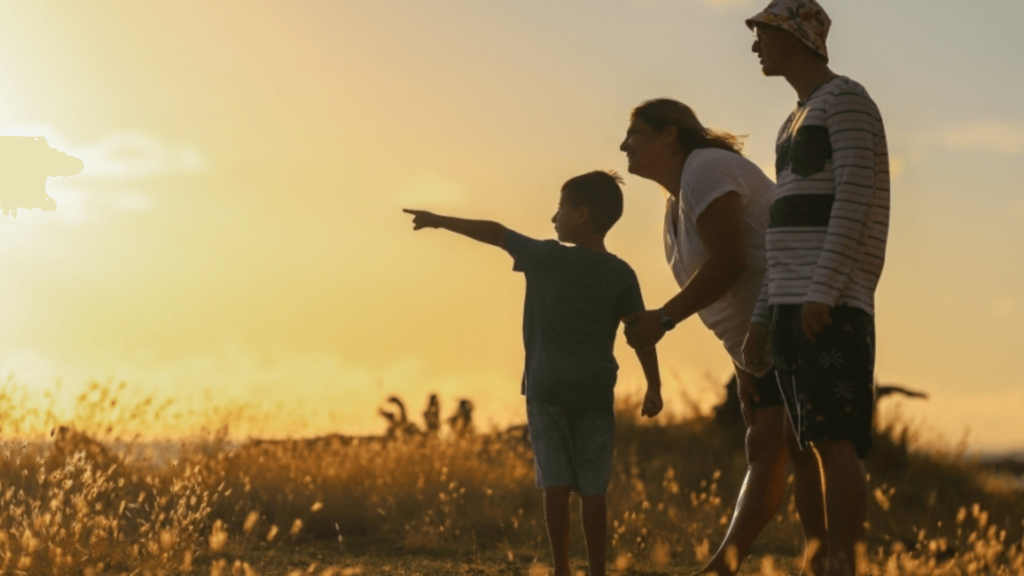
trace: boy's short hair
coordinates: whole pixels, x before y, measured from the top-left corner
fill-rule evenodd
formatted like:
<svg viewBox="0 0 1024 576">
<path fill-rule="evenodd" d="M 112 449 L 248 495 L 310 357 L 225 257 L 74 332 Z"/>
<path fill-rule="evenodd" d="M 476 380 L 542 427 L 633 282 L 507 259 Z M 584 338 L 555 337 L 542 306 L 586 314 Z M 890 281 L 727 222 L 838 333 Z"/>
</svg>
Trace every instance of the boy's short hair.
<svg viewBox="0 0 1024 576">
<path fill-rule="evenodd" d="M 623 211 L 623 194 L 620 186 L 623 182 L 622 178 L 613 171 L 593 171 L 570 179 L 562 186 L 562 192 L 567 200 L 575 207 L 586 207 L 589 212 L 594 231 L 600 234 L 606 234 L 619 219 Z"/>
</svg>

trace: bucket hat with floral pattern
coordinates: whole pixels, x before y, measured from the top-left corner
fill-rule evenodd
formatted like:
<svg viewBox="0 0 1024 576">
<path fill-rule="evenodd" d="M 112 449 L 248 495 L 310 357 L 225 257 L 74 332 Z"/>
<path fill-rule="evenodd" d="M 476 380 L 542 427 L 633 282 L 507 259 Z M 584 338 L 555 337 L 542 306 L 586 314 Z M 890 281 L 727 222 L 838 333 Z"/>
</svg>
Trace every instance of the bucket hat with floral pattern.
<svg viewBox="0 0 1024 576">
<path fill-rule="evenodd" d="M 781 28 L 792 33 L 809 47 L 828 61 L 826 38 L 831 24 L 831 20 L 820 5 L 814 0 L 773 0 L 763 11 L 746 20 L 746 25 L 752 29 L 758 24 L 762 24 Z"/>
</svg>

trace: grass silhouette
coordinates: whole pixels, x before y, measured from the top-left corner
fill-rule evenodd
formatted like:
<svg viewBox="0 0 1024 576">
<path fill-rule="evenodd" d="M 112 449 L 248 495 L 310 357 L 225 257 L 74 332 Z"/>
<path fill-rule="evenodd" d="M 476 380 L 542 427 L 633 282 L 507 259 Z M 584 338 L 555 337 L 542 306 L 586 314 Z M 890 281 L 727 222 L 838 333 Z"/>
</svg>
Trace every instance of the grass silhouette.
<svg viewBox="0 0 1024 576">
<path fill-rule="evenodd" d="M 123 388 L 94 384 L 80 397 L 67 422 L 54 422 L 55 410 L 19 413 L 19 395 L 10 385 L 0 396 L 0 416 L 5 426 L 0 458 L 0 574 L 205 574 L 544 573 L 543 565 L 533 559 L 547 557 L 540 495 L 533 486 L 533 463 L 524 428 L 473 434 L 416 433 L 368 438 L 337 436 L 289 440 L 229 439 L 226 426 L 198 440 L 179 443 L 172 457 L 153 449 L 160 444 L 129 435 L 168 415 L 168 403 L 123 401 Z M 996 489 L 965 451 L 920 447 L 914 429 L 894 417 L 879 426 L 867 466 L 874 498 L 870 508 L 868 539 L 860 558 L 863 574 L 1024 574 L 1024 500 L 1018 492 Z M 639 420 L 639 406 L 627 401 L 619 405 L 615 470 L 609 492 L 610 565 L 620 574 L 685 574 L 697 568 L 723 536 L 745 468 L 742 425 L 727 417 L 702 414 L 653 422 Z M 803 544 L 792 496 L 762 535 L 743 569 L 750 574 L 792 573 Z M 29 434 L 28 429 L 51 423 L 51 436 Z M 583 549 L 574 549 L 573 556 L 582 561 Z"/>
</svg>

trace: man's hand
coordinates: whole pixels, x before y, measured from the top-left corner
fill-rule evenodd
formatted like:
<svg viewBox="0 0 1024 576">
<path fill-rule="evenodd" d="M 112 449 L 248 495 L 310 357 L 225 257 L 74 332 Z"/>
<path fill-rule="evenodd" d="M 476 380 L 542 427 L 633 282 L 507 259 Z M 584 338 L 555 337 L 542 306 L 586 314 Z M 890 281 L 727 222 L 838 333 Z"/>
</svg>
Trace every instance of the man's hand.
<svg viewBox="0 0 1024 576">
<path fill-rule="evenodd" d="M 830 312 L 831 306 L 823 303 L 809 301 L 804 303 L 802 310 L 802 329 L 804 334 L 812 344 L 816 342 L 814 335 L 820 332 L 833 323 L 830 317 Z"/>
<path fill-rule="evenodd" d="M 749 328 L 742 349 L 744 363 L 750 372 L 759 377 L 764 375 L 771 368 L 773 361 L 770 355 L 771 347 L 771 338 L 770 331 L 767 325 L 759 323 L 752 323 Z"/>
<path fill-rule="evenodd" d="M 413 220 L 414 230 L 419 230 L 423 228 L 437 228 L 441 226 L 442 217 L 428 211 L 407 209 L 403 209 L 403 212 L 413 215 Z"/>
<path fill-rule="evenodd" d="M 660 389 L 655 390 L 649 388 L 645 396 L 642 407 L 641 415 L 652 418 L 661 412 L 663 408 L 663 402 Z"/>
<path fill-rule="evenodd" d="M 625 324 L 625 336 L 628 344 L 633 348 L 638 350 L 656 345 L 665 334 L 665 330 L 660 323 L 659 312 L 655 311 L 642 311 L 631 314 L 622 319 Z"/>
</svg>

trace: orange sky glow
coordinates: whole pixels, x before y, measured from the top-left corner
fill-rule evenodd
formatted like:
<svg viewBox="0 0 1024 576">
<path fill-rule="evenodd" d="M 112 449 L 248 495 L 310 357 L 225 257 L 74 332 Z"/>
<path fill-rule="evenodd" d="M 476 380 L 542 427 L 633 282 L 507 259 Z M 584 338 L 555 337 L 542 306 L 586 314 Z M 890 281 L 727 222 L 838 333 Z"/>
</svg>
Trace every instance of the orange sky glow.
<svg viewBox="0 0 1024 576">
<path fill-rule="evenodd" d="M 126 382 L 126 394 L 171 398 L 184 409 L 250 404 L 252 416 L 233 423 L 241 434 L 373 433 L 384 425 L 375 410 L 389 394 L 400 394 L 418 414 L 430 392 L 439 392 L 446 415 L 463 396 L 474 400 L 480 427 L 524 421 L 519 385 L 523 282 L 502 252 L 437 231 L 413 232 L 402 206 L 499 221 L 526 234 L 548 238 L 561 182 L 589 169 L 626 169 L 619 147 L 631 108 L 648 97 L 669 96 L 689 103 L 705 123 L 748 136 L 746 154 L 773 176 L 774 136 L 796 100 L 785 80 L 761 76 L 742 19 L 762 8 L 763 0 L 635 0 L 620 2 L 382 2 L 24 2 L 0 7 L 0 135 L 39 136 L 86 164 L 81 175 L 48 180 L 56 212 L 28 211 L 0 219 L 0 373 L 39 400 L 46 389 L 73 399 L 89 381 Z M 1024 352 L 1024 114 L 1024 78 L 1017 74 L 1024 46 L 1014 27 L 1024 13 L 1020 3 L 998 2 L 966 23 L 954 2 L 825 2 L 834 22 L 830 43 L 833 69 L 866 85 L 885 117 L 893 166 L 893 213 L 888 257 L 877 298 L 878 379 L 929 393 L 929 400 L 903 402 L 902 415 L 938 437 L 988 450 L 1024 449 L 1024 386 L 1015 362 Z M 626 177 L 626 214 L 609 236 L 608 247 L 635 267 L 650 306 L 662 304 L 676 289 L 660 246 L 664 194 L 649 181 Z M 696 318 L 670 334 L 659 348 L 669 410 L 684 414 L 690 401 L 707 408 L 729 375 L 730 359 Z M 620 341 L 621 393 L 637 394 L 641 376 L 635 359 Z"/>
</svg>

